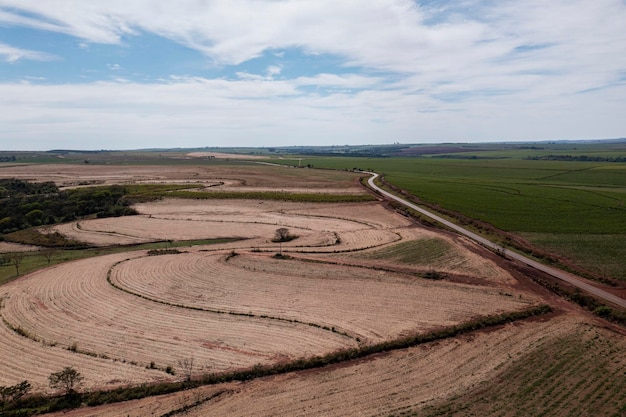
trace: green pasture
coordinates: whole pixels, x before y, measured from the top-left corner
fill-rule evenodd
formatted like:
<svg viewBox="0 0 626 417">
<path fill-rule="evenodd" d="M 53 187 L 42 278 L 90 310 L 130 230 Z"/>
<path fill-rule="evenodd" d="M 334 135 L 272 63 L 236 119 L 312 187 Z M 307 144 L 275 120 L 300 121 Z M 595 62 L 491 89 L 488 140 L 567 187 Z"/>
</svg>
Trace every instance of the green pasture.
<svg viewBox="0 0 626 417">
<path fill-rule="evenodd" d="M 401 263 L 416 265 L 425 265 L 443 261 L 453 256 L 453 247 L 443 239 L 428 238 L 426 239 L 413 240 L 404 242 L 362 255 L 362 256 L 377 259 L 393 259 Z"/>
<path fill-rule="evenodd" d="M 500 149 L 498 159 L 461 159 L 432 157 L 386 158 L 308 157 L 301 162 L 319 168 L 372 170 L 384 174 L 387 181 L 411 193 L 426 202 L 437 204 L 443 208 L 459 212 L 471 218 L 487 222 L 503 230 L 527 237 L 534 245 L 564 255 L 587 270 L 613 278 L 626 279 L 626 167 L 626 163 L 534 160 L 525 159 L 528 154 L 516 149 L 508 153 Z M 605 151 L 613 157 L 616 152 Z"/>
</svg>

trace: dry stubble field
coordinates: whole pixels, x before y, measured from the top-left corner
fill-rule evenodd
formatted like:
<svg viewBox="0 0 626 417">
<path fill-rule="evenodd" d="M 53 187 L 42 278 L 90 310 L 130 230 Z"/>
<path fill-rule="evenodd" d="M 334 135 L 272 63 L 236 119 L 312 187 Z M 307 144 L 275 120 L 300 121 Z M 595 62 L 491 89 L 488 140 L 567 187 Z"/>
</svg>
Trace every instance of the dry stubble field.
<svg viewBox="0 0 626 417">
<path fill-rule="evenodd" d="M 183 379 L 178 360 L 194 357 L 194 374 L 246 368 L 258 364 L 273 364 L 378 342 L 460 323 L 480 316 L 521 310 L 547 301 L 558 304 L 558 313 L 537 321 L 528 321 L 316 370 L 280 375 L 243 383 L 230 383 L 88 410 L 89 415 L 161 415 L 198 400 L 209 399 L 190 411 L 192 415 L 409 415 L 486 384 L 534 351 L 589 328 L 624 349 L 624 336 L 601 328 L 585 315 L 554 300 L 525 282 L 526 278 L 503 267 L 501 262 L 466 240 L 419 226 L 377 203 L 310 204 L 244 200 L 217 200 L 205 201 L 169 199 L 135 205 L 141 215 L 121 218 L 84 220 L 57 227 L 69 237 L 96 245 L 225 237 L 245 238 L 232 243 L 185 248 L 183 253 L 149 257 L 145 251 L 133 251 L 61 264 L 34 273 L 0 287 L 2 322 L 0 326 L 0 385 L 11 385 L 27 378 L 37 391 L 49 392 L 47 375 L 65 366 L 75 366 L 85 377 L 84 390 Z M 203 182 L 231 176 L 230 180 L 272 189 L 283 189 L 281 172 L 287 172 L 292 188 L 359 192 L 350 176 L 335 187 L 336 179 L 319 174 L 312 180 L 304 171 L 268 168 L 267 179 L 259 179 L 256 167 L 251 174 L 240 168 L 205 176 Z M 180 169 L 170 176 L 163 167 L 141 167 L 134 173 L 143 180 L 182 181 Z M 271 241 L 277 227 L 286 227 L 299 238 L 280 245 Z M 71 167 L 55 167 L 40 171 L 38 180 L 50 179 L 45 175 L 71 175 Z M 437 281 L 421 278 L 419 274 L 436 271 L 449 278 Z M 611 370 L 624 373 L 624 361 L 613 361 Z M 105 168 L 99 167 L 88 175 L 105 175 Z M 280 250 L 290 259 L 276 259 L 272 256 Z M 206 168 L 189 169 L 188 173 L 209 172 Z M 167 366 L 176 371 L 176 375 L 165 372 Z"/>
</svg>

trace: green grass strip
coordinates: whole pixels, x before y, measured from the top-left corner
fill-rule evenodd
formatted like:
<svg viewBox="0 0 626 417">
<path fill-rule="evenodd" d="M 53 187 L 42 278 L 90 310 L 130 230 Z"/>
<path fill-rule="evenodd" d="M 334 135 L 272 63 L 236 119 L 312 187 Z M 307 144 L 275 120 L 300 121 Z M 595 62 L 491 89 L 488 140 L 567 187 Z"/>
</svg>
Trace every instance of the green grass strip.
<svg viewBox="0 0 626 417">
<path fill-rule="evenodd" d="M 273 191 L 263 192 L 221 192 L 172 191 L 160 194 L 159 197 L 170 197 L 190 199 L 247 199 L 298 202 L 319 202 L 328 203 L 351 202 L 361 202 L 374 201 L 375 197 L 369 194 L 336 194 L 294 193 Z"/>
</svg>

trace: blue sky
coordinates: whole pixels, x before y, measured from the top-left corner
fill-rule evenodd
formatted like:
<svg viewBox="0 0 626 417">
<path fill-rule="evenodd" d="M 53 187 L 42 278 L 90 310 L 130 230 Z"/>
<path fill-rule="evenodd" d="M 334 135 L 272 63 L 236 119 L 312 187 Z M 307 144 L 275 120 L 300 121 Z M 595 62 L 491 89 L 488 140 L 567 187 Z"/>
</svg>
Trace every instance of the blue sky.
<svg viewBox="0 0 626 417">
<path fill-rule="evenodd" d="M 498 0 L 415 1 L 409 0 L 187 0 L 0 0 L 0 150 L 95 149 L 132 149 L 154 147 L 255 146 L 465 142 L 605 138 L 626 137 L 626 2 L 622 0 Z"/>
</svg>

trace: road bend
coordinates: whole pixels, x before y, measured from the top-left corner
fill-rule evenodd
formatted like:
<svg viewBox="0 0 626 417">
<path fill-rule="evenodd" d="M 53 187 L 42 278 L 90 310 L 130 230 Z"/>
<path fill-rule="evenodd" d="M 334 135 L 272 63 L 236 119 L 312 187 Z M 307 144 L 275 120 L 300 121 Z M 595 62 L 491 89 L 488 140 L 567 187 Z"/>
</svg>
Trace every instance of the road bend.
<svg viewBox="0 0 626 417">
<path fill-rule="evenodd" d="M 466 236 L 486 247 L 495 250 L 509 258 L 514 259 L 527 265 L 535 269 L 546 273 L 579 288 L 584 291 L 615 305 L 626 308 L 626 300 L 608 292 L 589 284 L 582 278 L 557 268 L 542 264 L 532 259 L 513 251 L 507 249 L 483 237 L 445 219 L 433 213 L 392 194 L 378 187 L 374 182 L 379 174 L 371 172 L 366 172 L 372 176 L 367 180 L 370 187 L 386 197 L 394 200 Z"/>
</svg>

